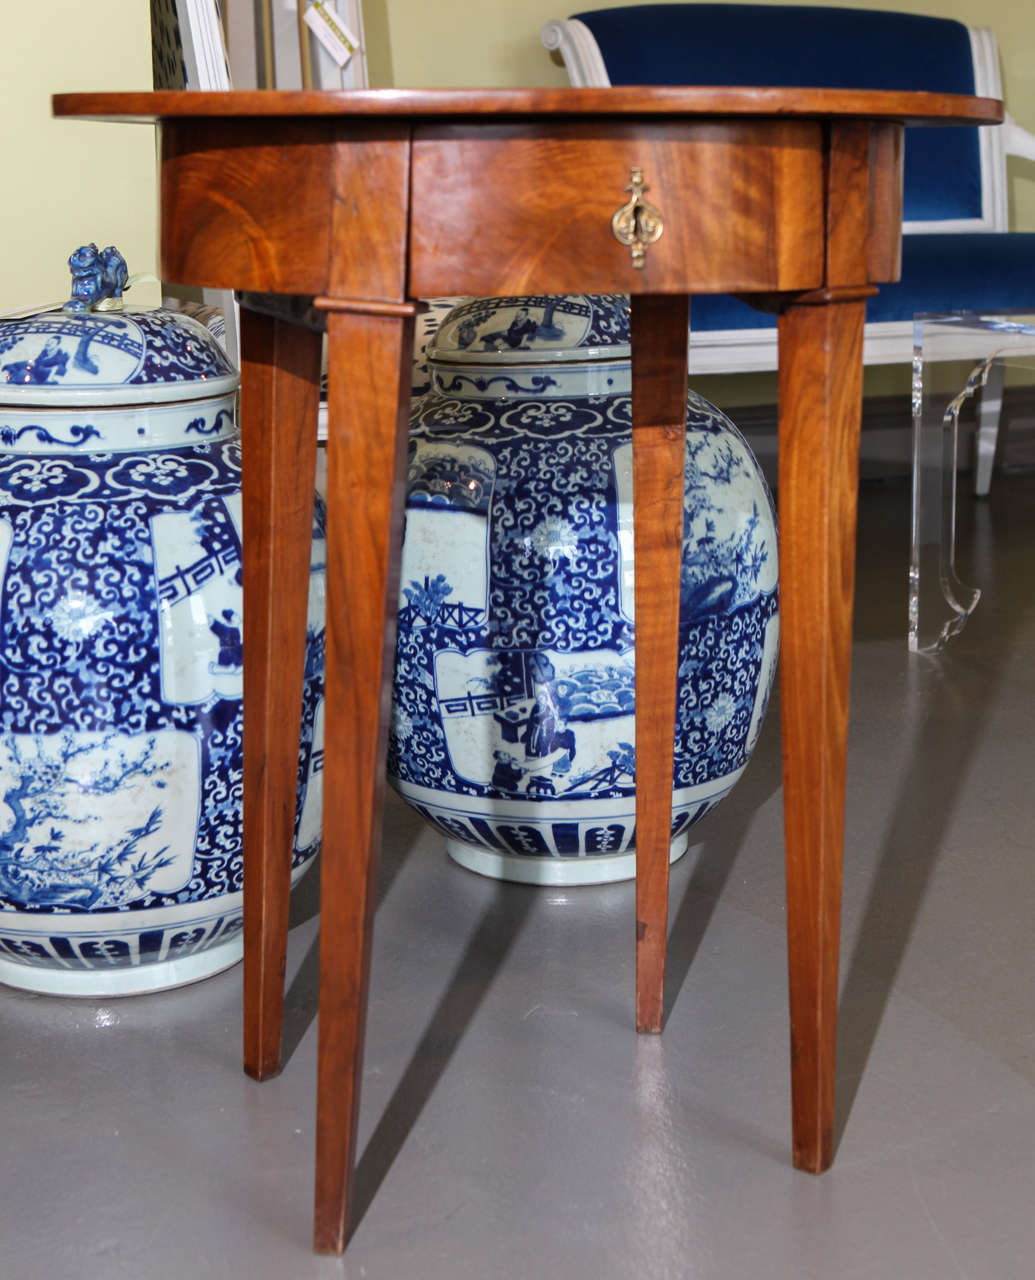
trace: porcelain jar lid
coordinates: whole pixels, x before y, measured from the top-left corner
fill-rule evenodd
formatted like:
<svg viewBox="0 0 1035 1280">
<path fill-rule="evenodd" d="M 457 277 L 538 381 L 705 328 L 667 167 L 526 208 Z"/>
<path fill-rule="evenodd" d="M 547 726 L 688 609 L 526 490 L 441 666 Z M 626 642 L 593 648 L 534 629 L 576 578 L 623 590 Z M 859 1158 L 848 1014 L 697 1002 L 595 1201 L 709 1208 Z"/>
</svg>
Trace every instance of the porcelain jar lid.
<svg viewBox="0 0 1035 1280">
<path fill-rule="evenodd" d="M 428 355 L 433 362 L 476 364 L 537 364 L 630 359 L 628 295 L 528 295 L 507 297 L 468 299 L 451 310 L 441 323 Z"/>
<path fill-rule="evenodd" d="M 428 351 L 433 393 L 440 395 L 480 399 L 546 398 L 628 393 L 630 358 L 629 335 L 629 298 L 625 295 L 528 295 L 497 298 L 477 298 L 464 301 L 446 314 Z"/>
<path fill-rule="evenodd" d="M 118 309 L 126 282 L 125 264 L 114 249 L 98 252 L 93 245 L 79 249 L 69 259 L 73 274 L 73 297 L 64 307 L 17 319 L 0 320 L 0 404 L 22 407 L 121 405 L 205 399 L 234 391 L 240 377 L 209 330 L 192 318 L 162 309 L 133 311 Z M 109 309 L 90 309 L 110 297 Z M 76 276 L 77 262 L 83 271 Z"/>
</svg>

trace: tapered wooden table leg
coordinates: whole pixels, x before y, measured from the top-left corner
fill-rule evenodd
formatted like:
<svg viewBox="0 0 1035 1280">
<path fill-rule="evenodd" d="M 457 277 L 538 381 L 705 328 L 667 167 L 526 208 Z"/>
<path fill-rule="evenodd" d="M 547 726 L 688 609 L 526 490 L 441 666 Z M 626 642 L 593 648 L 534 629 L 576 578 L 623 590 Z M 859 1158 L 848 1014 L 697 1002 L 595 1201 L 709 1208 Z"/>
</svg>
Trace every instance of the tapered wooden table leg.
<svg viewBox="0 0 1035 1280">
<path fill-rule="evenodd" d="M 779 490 L 783 768 L 789 960 L 794 1164 L 817 1174 L 832 1162 L 842 854 L 856 522 L 864 301 L 850 300 L 790 307 L 779 320 Z"/>
<path fill-rule="evenodd" d="M 636 691 L 636 1029 L 656 1033 L 662 1030 L 667 919 L 683 512 L 689 297 L 632 295 L 631 320 L 633 435 Z"/>
<path fill-rule="evenodd" d="M 312 537 L 321 347 L 321 334 L 242 308 L 242 395 L 244 636 L 244 1070 L 259 1081 L 279 1072 L 289 900 L 305 655 L 307 600 Z"/>
<path fill-rule="evenodd" d="M 359 311 L 329 311 L 328 608 L 320 978 L 318 1088 L 314 1245 L 318 1252 L 340 1253 L 345 1246 L 354 1158 L 380 834 L 384 768 L 393 664 L 414 309 L 400 304 L 395 315 L 363 314 Z"/>
</svg>

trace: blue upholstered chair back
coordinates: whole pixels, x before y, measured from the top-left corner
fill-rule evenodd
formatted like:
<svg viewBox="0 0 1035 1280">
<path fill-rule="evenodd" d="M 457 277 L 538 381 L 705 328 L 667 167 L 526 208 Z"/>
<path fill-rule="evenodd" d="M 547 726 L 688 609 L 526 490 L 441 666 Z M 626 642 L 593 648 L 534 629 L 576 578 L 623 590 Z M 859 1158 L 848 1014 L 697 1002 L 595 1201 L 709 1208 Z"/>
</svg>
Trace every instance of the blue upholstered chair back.
<svg viewBox="0 0 1035 1280">
<path fill-rule="evenodd" d="M 953 20 L 901 13 L 811 6 L 740 4 L 663 4 L 596 10 L 573 15 L 588 27 L 597 41 L 612 84 L 741 85 L 906 90 L 967 94 L 974 93 L 973 57 L 968 27 Z M 982 193 L 977 130 L 973 128 L 929 129 L 908 129 L 905 156 L 904 218 L 908 222 L 982 217 Z"/>
</svg>

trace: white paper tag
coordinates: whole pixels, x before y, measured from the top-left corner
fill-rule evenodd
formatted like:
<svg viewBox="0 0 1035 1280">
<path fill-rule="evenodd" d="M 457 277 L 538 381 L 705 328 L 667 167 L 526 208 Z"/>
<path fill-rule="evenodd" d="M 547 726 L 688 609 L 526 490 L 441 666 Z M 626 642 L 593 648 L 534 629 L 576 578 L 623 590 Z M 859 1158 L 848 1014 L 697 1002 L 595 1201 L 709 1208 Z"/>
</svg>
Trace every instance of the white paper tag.
<svg viewBox="0 0 1035 1280">
<path fill-rule="evenodd" d="M 359 47 L 359 40 L 344 24 L 332 5 L 320 0 L 312 0 L 302 17 L 328 53 L 340 67 L 344 67 Z"/>
</svg>

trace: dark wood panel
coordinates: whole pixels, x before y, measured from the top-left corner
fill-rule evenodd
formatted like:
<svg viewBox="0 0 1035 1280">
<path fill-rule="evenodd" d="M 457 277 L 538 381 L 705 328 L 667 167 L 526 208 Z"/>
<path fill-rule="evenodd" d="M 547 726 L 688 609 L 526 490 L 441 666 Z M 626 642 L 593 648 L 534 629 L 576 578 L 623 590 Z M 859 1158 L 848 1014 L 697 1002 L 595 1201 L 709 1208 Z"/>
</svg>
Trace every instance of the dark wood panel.
<svg viewBox="0 0 1035 1280">
<path fill-rule="evenodd" d="M 316 418 L 319 399 L 322 334 L 242 307 L 242 438 L 249 465 L 243 469 L 244 623 L 244 699 L 247 710 L 244 739 L 244 1070 L 260 1081 L 279 1072 L 291 868 L 306 639 L 306 619 L 312 539 L 316 456 Z"/>
<path fill-rule="evenodd" d="M 336 310 L 328 299 L 329 415 L 328 462 L 328 602 L 323 850 L 322 854 L 317 1133 L 314 1244 L 318 1252 L 341 1252 L 346 1239 L 357 1120 L 380 835 L 384 766 L 390 705 L 403 508 L 413 317 Z"/>
<path fill-rule="evenodd" d="M 638 1031 L 659 1033 L 662 1029 L 666 945 L 678 656 L 678 632 L 683 535 L 686 414 L 688 298 L 633 295 L 631 302 L 635 597 L 636 691 L 636 1023 Z"/>
<path fill-rule="evenodd" d="M 164 124 L 161 180 L 162 236 L 161 270 L 164 280 L 177 283 L 268 292 L 314 294 L 327 291 L 330 238 L 330 171 L 333 122 L 257 121 L 253 123 L 184 120 Z"/>
<path fill-rule="evenodd" d="M 901 274 L 902 228 L 901 216 L 903 189 L 904 129 L 899 124 L 873 125 L 871 133 L 871 170 L 869 192 L 869 237 L 867 255 L 867 275 L 871 284 L 897 281 Z"/>
<path fill-rule="evenodd" d="M 781 705 L 791 1029 L 793 1148 L 795 1166 L 818 1174 L 832 1161 L 841 877 L 862 372 L 863 299 L 790 306 L 779 319 L 779 450 L 781 629 Z"/>
<path fill-rule="evenodd" d="M 871 126 L 866 122 L 850 121 L 831 124 L 827 178 L 827 254 L 826 287 L 863 284 L 867 281 L 867 252 L 870 209 L 869 188 L 871 173 Z"/>
<path fill-rule="evenodd" d="M 413 144 L 413 225 L 411 231 L 411 291 L 417 296 L 460 293 L 620 291 L 667 293 L 807 289 L 822 282 L 823 136 L 817 123 L 777 121 L 742 123 L 552 125 L 549 130 L 531 125 L 419 126 Z M 634 269 L 629 248 L 617 242 L 611 227 L 612 215 L 629 200 L 628 186 L 634 166 L 642 170 L 646 200 L 662 214 L 663 235 L 647 249 L 643 270 Z"/>
<path fill-rule="evenodd" d="M 359 129 L 346 123 L 338 124 L 332 166 L 331 242 L 335 250 L 327 292 L 338 298 L 357 297 L 400 301 L 405 298 L 409 183 L 410 129 L 405 123 L 387 122 Z"/>
</svg>

